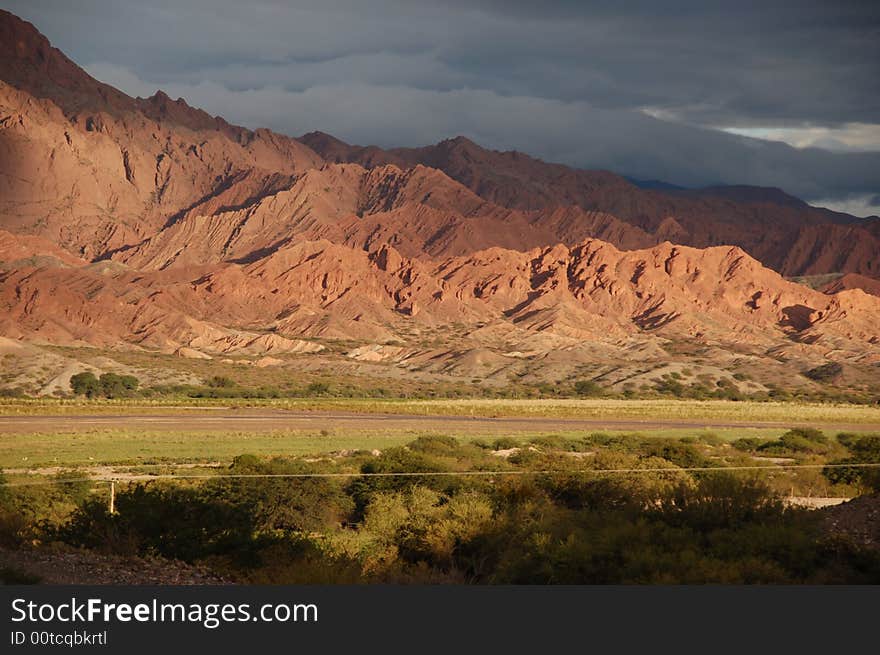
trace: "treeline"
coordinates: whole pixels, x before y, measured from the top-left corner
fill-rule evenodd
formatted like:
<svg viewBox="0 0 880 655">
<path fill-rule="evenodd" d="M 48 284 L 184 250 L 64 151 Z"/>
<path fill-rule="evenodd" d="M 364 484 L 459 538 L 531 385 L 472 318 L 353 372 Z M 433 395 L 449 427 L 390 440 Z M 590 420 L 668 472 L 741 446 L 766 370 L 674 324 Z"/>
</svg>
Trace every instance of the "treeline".
<svg viewBox="0 0 880 655">
<path fill-rule="evenodd" d="M 585 398 L 640 399 L 670 398 L 696 400 L 838 402 L 858 404 L 880 404 L 880 395 L 875 391 L 841 391 L 831 387 L 820 390 L 788 390 L 770 385 L 766 391 L 742 392 L 731 378 L 723 378 L 713 382 L 702 380 L 689 383 L 678 373 L 668 373 L 652 385 L 626 386 L 619 392 L 610 390 L 589 379 L 556 384 L 518 385 L 508 387 L 474 386 L 404 390 L 390 390 L 383 387 L 361 387 L 346 383 L 317 381 L 301 384 L 248 386 L 224 376 L 213 376 L 201 384 L 168 384 L 143 387 L 136 376 L 105 373 L 98 377 L 89 371 L 72 376 L 70 386 L 72 394 L 89 398 L 159 398 L 168 397 L 254 399 L 307 398 L 331 397 L 338 398 L 423 398 L 447 399 L 476 397 L 490 399 L 531 398 Z M 746 377 L 739 375 L 733 378 L 743 382 Z"/>
<path fill-rule="evenodd" d="M 439 583 L 512 584 L 623 583 L 880 583 L 880 554 L 827 530 L 821 513 L 787 507 L 766 483 L 751 473 L 728 472 L 711 455 L 707 442 L 594 435 L 580 439 L 547 437 L 524 444 L 507 441 L 462 443 L 448 437 L 426 437 L 376 455 L 365 452 L 350 454 L 345 462 L 363 473 L 425 473 L 413 476 L 281 478 L 253 478 L 232 476 L 339 473 L 340 462 L 331 457 L 310 461 L 238 456 L 223 476 L 201 483 L 154 483 L 132 485 L 116 495 L 117 514 L 109 514 L 106 498 L 80 495 L 76 510 L 64 520 L 36 522 L 19 539 L 53 541 L 120 554 L 156 555 L 204 564 L 237 581 L 253 583 Z M 782 453 L 809 459 L 821 447 L 832 462 L 879 461 L 880 436 L 847 435 L 832 440 L 815 431 L 791 431 L 766 447 L 743 440 L 735 445 L 736 452 Z M 824 475 L 869 491 L 880 491 L 876 468 L 826 468 Z M 555 472 L 508 476 L 497 471 L 550 470 Z M 431 475 L 466 471 L 488 471 L 486 476 Z M 686 472 L 673 467 L 714 467 L 718 470 Z M 641 473 L 605 473 L 601 470 L 651 469 Z"/>
<path fill-rule="evenodd" d="M 198 398 L 254 398 L 317 397 L 329 395 L 330 385 L 320 382 L 313 382 L 301 387 L 284 389 L 268 385 L 253 387 L 240 385 L 228 377 L 214 376 L 201 385 L 181 384 L 156 385 L 142 387 L 138 378 L 132 375 L 120 375 L 113 373 L 105 373 L 98 376 L 91 372 L 82 372 L 71 377 L 70 389 L 73 394 L 91 399 L 100 398 L 114 399 L 127 398 L 183 397 Z"/>
<path fill-rule="evenodd" d="M 131 397 L 135 395 L 139 386 L 139 379 L 132 375 L 120 375 L 113 373 L 104 373 L 97 377 L 93 372 L 82 372 L 72 376 L 70 380 L 71 391 L 76 395 L 81 395 L 91 398 L 120 398 Z"/>
</svg>

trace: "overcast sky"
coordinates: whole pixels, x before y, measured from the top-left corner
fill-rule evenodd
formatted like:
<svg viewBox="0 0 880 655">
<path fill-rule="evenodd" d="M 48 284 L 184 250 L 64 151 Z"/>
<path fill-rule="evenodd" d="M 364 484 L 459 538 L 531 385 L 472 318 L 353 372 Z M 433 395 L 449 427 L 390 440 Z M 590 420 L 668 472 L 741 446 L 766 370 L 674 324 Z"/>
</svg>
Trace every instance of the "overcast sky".
<svg viewBox="0 0 880 655">
<path fill-rule="evenodd" d="M 234 122 L 252 127 L 265 126 L 294 136 L 320 129 L 353 143 L 387 146 L 428 144 L 461 133 L 490 148 L 520 150 L 549 160 L 690 186 L 743 183 L 780 187 L 805 199 L 862 215 L 880 214 L 880 2 L 711 2 L 615 2 L 491 0 L 333 0 L 286 2 L 275 0 L 5 0 L 1 5 L 35 24 L 54 43 L 96 77 L 134 95 L 149 96 L 158 88 Z"/>
</svg>

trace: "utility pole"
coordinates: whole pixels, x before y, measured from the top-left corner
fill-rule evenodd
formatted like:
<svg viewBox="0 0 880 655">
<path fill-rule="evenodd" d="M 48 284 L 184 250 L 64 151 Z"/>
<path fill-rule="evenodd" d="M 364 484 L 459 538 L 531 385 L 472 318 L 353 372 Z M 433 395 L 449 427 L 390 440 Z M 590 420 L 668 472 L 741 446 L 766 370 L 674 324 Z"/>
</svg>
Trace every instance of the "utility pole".
<svg viewBox="0 0 880 655">
<path fill-rule="evenodd" d="M 110 491 L 109 512 L 112 516 L 116 513 L 115 506 L 115 486 L 116 480 L 110 480 Z"/>
</svg>

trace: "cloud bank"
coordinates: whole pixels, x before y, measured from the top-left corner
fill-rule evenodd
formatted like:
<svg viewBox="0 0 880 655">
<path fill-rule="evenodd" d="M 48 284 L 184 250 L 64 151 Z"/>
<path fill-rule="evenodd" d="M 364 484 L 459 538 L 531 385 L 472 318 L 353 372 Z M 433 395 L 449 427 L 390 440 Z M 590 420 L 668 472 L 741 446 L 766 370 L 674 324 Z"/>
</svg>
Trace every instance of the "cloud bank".
<svg viewBox="0 0 880 655">
<path fill-rule="evenodd" d="M 654 3 L 475 1 L 434 2 L 387 0 L 369 2 L 191 1 L 81 0 L 75 4 L 44 0 L 13 0 L 10 9 L 29 20 L 96 77 L 134 95 L 150 95 L 158 88 L 232 121 L 252 127 L 263 126 L 294 135 L 320 128 L 350 142 L 386 146 L 426 144 L 461 133 L 491 148 L 521 150 L 549 160 L 690 186 L 731 183 L 777 186 L 807 199 L 851 204 L 880 192 L 880 11 L 869 2 Z"/>
</svg>

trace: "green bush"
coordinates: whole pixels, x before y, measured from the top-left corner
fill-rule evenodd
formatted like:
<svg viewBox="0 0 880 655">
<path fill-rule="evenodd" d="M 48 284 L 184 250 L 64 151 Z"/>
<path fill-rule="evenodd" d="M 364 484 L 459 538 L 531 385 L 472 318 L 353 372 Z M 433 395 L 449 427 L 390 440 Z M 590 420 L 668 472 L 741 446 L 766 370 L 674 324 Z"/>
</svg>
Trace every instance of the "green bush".
<svg viewBox="0 0 880 655">
<path fill-rule="evenodd" d="M 214 376 L 207 381 L 207 386 L 214 388 L 232 388 L 238 385 L 231 379 L 227 377 L 223 376 Z"/>
<path fill-rule="evenodd" d="M 454 454 L 462 446 L 456 438 L 448 436 L 431 435 L 419 437 L 408 445 L 411 450 L 428 454 L 441 455 L 447 455 Z"/>
<path fill-rule="evenodd" d="M 697 447 L 691 444 L 684 443 L 680 440 L 668 439 L 652 439 L 646 441 L 646 454 L 664 459 L 682 468 L 703 467 L 718 465 L 702 455 Z"/>
<path fill-rule="evenodd" d="M 731 444 L 735 449 L 745 452 L 751 453 L 757 451 L 765 442 L 760 439 L 752 437 L 746 437 L 734 440 Z"/>
<path fill-rule="evenodd" d="M 834 465 L 857 464 L 880 464 L 880 435 L 873 435 L 861 436 L 849 434 L 840 434 L 837 439 L 851 452 L 849 457 L 833 461 Z M 880 492 L 880 467 L 873 467 L 846 466 L 822 469 L 824 476 L 831 482 L 837 484 L 848 484 L 856 486 L 868 491 Z"/>
<path fill-rule="evenodd" d="M 495 450 L 505 450 L 518 447 L 520 443 L 517 439 L 510 437 L 502 437 L 497 439 L 493 442 L 492 447 Z"/>
<path fill-rule="evenodd" d="M 251 516 L 255 530 L 267 532 L 279 531 L 287 533 L 307 533 L 338 528 L 346 522 L 354 510 L 354 502 L 344 492 L 341 480 L 318 478 L 232 478 L 225 480 L 212 481 L 204 490 L 217 499 L 231 498 Z M 253 463 L 238 459 L 230 472 L 234 474 L 293 474 L 314 472 L 301 462 L 292 462 L 278 459 L 267 462 Z"/>
<path fill-rule="evenodd" d="M 766 484 L 753 478 L 741 478 L 728 473 L 719 472 L 702 478 L 697 485 L 679 484 L 668 497 L 662 498 L 656 513 L 671 525 L 686 526 L 702 531 L 721 528 L 729 529 L 746 523 L 765 520 L 781 515 L 784 506 Z"/>
<path fill-rule="evenodd" d="M 756 449 L 760 452 L 772 454 L 795 454 L 799 453 L 812 454 L 826 454 L 831 451 L 832 447 L 828 438 L 819 430 L 812 428 L 794 428 L 782 435 L 780 439 L 763 443 Z"/>
<path fill-rule="evenodd" d="M 305 395 L 310 396 L 320 396 L 325 395 L 329 393 L 330 389 L 329 385 L 327 383 L 319 382 L 313 382 L 306 387 L 305 391 Z"/>
<path fill-rule="evenodd" d="M 349 484 L 347 491 L 355 503 L 355 516 L 359 518 L 368 505 L 372 496 L 378 492 L 401 491 L 417 486 L 421 486 L 444 492 L 453 490 L 461 485 L 461 479 L 453 476 L 417 476 L 360 477 L 355 479 Z M 380 456 L 371 459 L 362 465 L 361 472 L 369 474 L 378 473 L 384 474 L 393 473 L 428 473 L 452 470 L 449 465 L 423 452 L 414 451 L 404 447 L 387 448 Z"/>
<path fill-rule="evenodd" d="M 117 513 L 110 515 L 105 499 L 87 500 L 57 532 L 57 538 L 75 545 L 125 554 L 158 555 L 190 562 L 213 555 L 234 553 L 239 559 L 253 554 L 253 536 L 255 529 L 255 515 L 246 504 L 214 495 L 207 490 L 187 487 L 166 488 L 140 484 L 133 488 L 120 491 L 116 498 Z"/>
<path fill-rule="evenodd" d="M 574 441 L 551 436 L 540 441 L 544 453 L 525 448 L 522 457 L 500 459 L 485 449 L 445 436 L 424 436 L 405 447 L 387 448 L 381 455 L 357 454 L 345 465 L 337 457 L 312 461 L 240 455 L 223 474 L 204 482 L 151 483 L 122 489 L 117 497 L 117 514 L 109 515 L 105 494 L 95 498 L 84 488 L 47 486 L 55 498 L 80 505 L 57 529 L 15 528 L 12 545 L 35 538 L 59 539 L 76 545 L 122 553 L 153 554 L 206 564 L 240 581 L 268 583 L 419 582 L 623 584 L 630 583 L 880 583 L 880 554 L 826 533 L 821 513 L 787 508 L 773 490 L 754 477 L 721 469 L 693 474 L 675 470 L 623 472 L 619 469 L 668 468 L 668 461 L 682 466 L 707 465 L 709 447 L 704 439 L 679 440 L 597 434 Z M 775 441 L 780 448 L 824 447 L 847 453 L 846 462 L 880 461 L 880 435 L 841 435 L 833 442 L 819 432 L 798 428 Z M 256 478 L 247 476 L 306 474 L 358 469 L 365 473 L 414 473 L 418 475 L 341 478 L 285 477 Z M 429 474 L 482 468 L 533 473 L 487 478 Z M 588 458 L 569 457 L 555 451 L 589 446 L 597 452 Z M 0 486 L 0 506 L 16 510 L 24 504 L 10 504 L 11 490 Z M 843 482 L 868 486 L 870 480 L 844 478 Z M 828 469 L 856 474 L 863 468 Z M 783 471 L 772 483 L 788 482 Z"/>
</svg>

